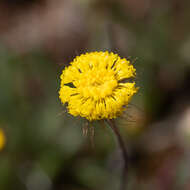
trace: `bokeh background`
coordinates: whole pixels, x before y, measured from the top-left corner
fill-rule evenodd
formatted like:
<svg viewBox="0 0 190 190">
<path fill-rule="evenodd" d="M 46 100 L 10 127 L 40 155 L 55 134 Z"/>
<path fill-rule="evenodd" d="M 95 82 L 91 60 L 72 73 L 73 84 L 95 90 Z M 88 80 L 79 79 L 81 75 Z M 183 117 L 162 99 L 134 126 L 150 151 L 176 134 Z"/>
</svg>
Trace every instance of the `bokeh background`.
<svg viewBox="0 0 190 190">
<path fill-rule="evenodd" d="M 137 82 L 140 87 L 140 91 L 133 99 L 127 110 L 117 121 L 130 155 L 130 167 L 128 183 L 128 189 L 153 190 L 190 190 L 190 81 L 190 1 L 186 0 L 53 0 L 0 0 L 0 7 L 0 134 L 0 190 L 101 190 L 107 189 L 114 190 L 119 189 L 122 161 L 120 153 L 112 131 L 102 122 L 95 122 L 87 129 L 85 119 L 73 117 L 65 112 L 65 107 L 61 105 L 58 96 L 60 81 L 59 77 L 63 69 L 75 56 L 88 51 L 112 51 L 131 60 L 137 69 Z M 84 135 L 88 129 L 88 136 Z"/>
</svg>

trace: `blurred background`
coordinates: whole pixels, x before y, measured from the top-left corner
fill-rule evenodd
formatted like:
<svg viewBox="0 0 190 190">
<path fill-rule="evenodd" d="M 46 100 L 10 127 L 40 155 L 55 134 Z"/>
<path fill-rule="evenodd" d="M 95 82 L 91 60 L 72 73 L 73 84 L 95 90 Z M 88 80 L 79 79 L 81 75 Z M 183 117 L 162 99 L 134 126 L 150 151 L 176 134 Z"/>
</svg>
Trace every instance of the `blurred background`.
<svg viewBox="0 0 190 190">
<path fill-rule="evenodd" d="M 66 113 L 58 98 L 58 93 L 60 82 L 59 77 L 63 69 L 75 56 L 88 51 L 101 51 L 108 50 L 116 53 L 131 60 L 137 69 L 137 81 L 140 91 L 134 98 L 125 113 L 116 120 L 128 148 L 130 156 L 130 167 L 128 183 L 128 188 L 135 190 L 176 190 L 181 189 L 190 190 L 190 91 L 190 1 L 180 0 L 67 0 L 0 0 L 0 7 L 0 190 L 102 190 L 106 189 L 115 190 L 119 188 L 122 163 L 121 156 L 112 131 L 102 122 L 95 122 L 87 129 L 85 119 L 75 118 Z M 87 137 L 83 134 L 88 129 Z"/>
</svg>

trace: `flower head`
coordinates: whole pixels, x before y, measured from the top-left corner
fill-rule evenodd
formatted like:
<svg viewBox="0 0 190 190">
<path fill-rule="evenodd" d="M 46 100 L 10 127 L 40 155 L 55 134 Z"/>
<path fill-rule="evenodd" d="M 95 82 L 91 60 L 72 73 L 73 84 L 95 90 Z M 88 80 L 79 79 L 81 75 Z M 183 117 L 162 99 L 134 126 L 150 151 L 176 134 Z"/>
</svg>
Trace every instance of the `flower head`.
<svg viewBox="0 0 190 190">
<path fill-rule="evenodd" d="M 3 149 L 4 145 L 5 145 L 5 141 L 6 141 L 5 135 L 2 129 L 0 129 L 0 150 Z"/>
<path fill-rule="evenodd" d="M 135 77 L 136 73 L 136 69 L 131 65 L 129 60 L 120 58 L 117 54 L 106 52 L 92 52 L 78 56 L 71 62 L 69 66 L 64 69 L 61 76 L 61 85 L 59 93 L 59 97 L 64 105 L 66 103 L 68 104 L 67 108 L 69 113 L 75 116 L 79 116 L 84 117 L 90 120 L 111 119 L 116 117 L 121 114 L 125 106 L 127 106 L 132 96 L 137 92 L 138 88 L 135 87 L 135 82 L 130 82 L 126 79 L 131 79 Z"/>
</svg>

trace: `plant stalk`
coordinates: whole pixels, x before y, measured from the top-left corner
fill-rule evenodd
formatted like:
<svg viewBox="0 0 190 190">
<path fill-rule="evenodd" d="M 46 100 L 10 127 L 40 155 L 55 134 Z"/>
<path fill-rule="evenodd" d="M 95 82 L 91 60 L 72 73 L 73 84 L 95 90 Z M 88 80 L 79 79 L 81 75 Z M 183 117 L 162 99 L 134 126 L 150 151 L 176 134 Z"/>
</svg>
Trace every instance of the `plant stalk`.
<svg viewBox="0 0 190 190">
<path fill-rule="evenodd" d="M 114 120 L 106 120 L 106 121 L 111 128 L 114 133 L 114 135 L 115 135 L 118 142 L 118 144 L 121 150 L 124 163 L 123 166 L 122 179 L 121 186 L 121 190 L 126 190 L 126 181 L 128 173 L 128 167 L 129 159 L 127 151 L 125 145 L 124 141 L 121 135 L 120 134 L 119 130 L 116 125 Z"/>
</svg>

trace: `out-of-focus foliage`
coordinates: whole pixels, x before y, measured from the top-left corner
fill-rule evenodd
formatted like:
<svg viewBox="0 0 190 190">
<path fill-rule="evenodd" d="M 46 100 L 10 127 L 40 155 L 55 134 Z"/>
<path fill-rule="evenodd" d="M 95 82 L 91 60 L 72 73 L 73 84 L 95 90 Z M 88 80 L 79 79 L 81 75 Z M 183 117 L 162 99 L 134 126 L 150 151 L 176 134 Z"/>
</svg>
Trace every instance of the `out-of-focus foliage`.
<svg viewBox="0 0 190 190">
<path fill-rule="evenodd" d="M 111 130 L 102 122 L 93 122 L 88 129 L 89 138 L 84 136 L 82 131 L 86 131 L 86 121 L 80 118 L 75 118 L 65 112 L 65 107 L 61 105 L 58 96 L 60 81 L 59 77 L 63 68 L 77 55 L 83 52 L 95 50 L 108 50 L 130 59 L 137 68 L 137 82 L 141 92 L 133 98 L 133 103 L 129 106 L 123 116 L 117 119 L 117 123 L 126 142 L 131 159 L 128 184 L 130 189 L 152 190 L 175 189 L 189 190 L 190 186 L 190 157 L 189 153 L 190 139 L 190 103 L 189 99 L 190 91 L 190 53 L 190 5 L 188 1 L 166 0 L 144 0 L 140 1 L 134 0 L 45 0 L 36 1 L 12 0 L 7 1 L 3 0 L 0 4 L 0 127 L 3 131 L 6 141 L 5 146 L 0 151 L 0 190 L 54 190 L 67 189 L 71 190 L 104 189 L 116 190 L 119 186 L 122 161 Z"/>
</svg>

